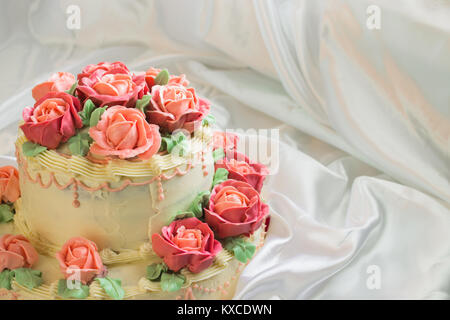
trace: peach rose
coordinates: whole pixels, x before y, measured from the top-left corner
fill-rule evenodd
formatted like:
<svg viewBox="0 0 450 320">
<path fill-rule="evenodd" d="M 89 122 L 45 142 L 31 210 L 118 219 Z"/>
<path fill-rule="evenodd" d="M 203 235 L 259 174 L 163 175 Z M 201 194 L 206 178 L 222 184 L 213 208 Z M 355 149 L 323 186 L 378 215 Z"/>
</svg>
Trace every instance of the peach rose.
<svg viewBox="0 0 450 320">
<path fill-rule="evenodd" d="M 61 142 L 65 142 L 76 133 L 75 129 L 83 126 L 82 121 L 78 113 L 82 109 L 77 98 L 64 92 L 49 92 L 35 103 L 32 108 L 25 108 L 23 112 L 23 118 L 25 122 L 21 128 L 28 140 L 47 147 L 50 149 L 56 149 Z"/>
<path fill-rule="evenodd" d="M 178 85 L 168 85 L 164 86 L 154 85 L 151 91 L 151 102 L 147 109 L 147 116 L 150 123 L 154 123 L 171 132 L 177 129 L 183 128 L 192 133 L 197 126 L 201 124 L 201 120 L 209 113 L 210 105 L 208 101 L 197 97 L 193 88 L 188 88 Z"/>
<path fill-rule="evenodd" d="M 11 270 L 24 267 L 29 268 L 33 266 L 37 262 L 39 258 L 38 254 L 34 248 L 25 237 L 21 235 L 17 235 L 5 234 L 0 239 L 0 273 L 5 269 L 9 269 Z"/>
<path fill-rule="evenodd" d="M 35 100 L 36 101 L 40 99 L 49 92 L 64 92 L 70 89 L 76 80 L 74 75 L 70 73 L 66 72 L 58 72 L 53 74 L 52 74 L 48 81 L 39 84 L 35 86 L 32 90 L 32 95 Z"/>
<path fill-rule="evenodd" d="M 9 202 L 11 203 L 16 201 L 20 196 L 19 175 L 18 171 L 15 167 L 9 166 L 0 167 L 0 203 L 5 202 Z"/>
<path fill-rule="evenodd" d="M 90 128 L 89 133 L 94 141 L 90 149 L 90 153 L 105 156 L 117 156 L 122 159 L 131 158 L 137 156 L 142 159 L 149 159 L 160 149 L 161 139 L 158 126 L 146 122 L 145 117 L 140 110 L 132 108 L 128 108 L 121 106 L 114 106 L 106 110 L 102 116 L 96 127 Z"/>
<path fill-rule="evenodd" d="M 82 237 L 75 237 L 68 240 L 63 246 L 60 251 L 56 254 L 56 258 L 59 262 L 60 268 L 66 279 L 75 273 L 75 278 L 77 278 L 79 272 L 79 280 L 84 284 L 88 283 L 96 276 L 104 273 L 106 269 L 102 262 L 95 243 Z"/>
<path fill-rule="evenodd" d="M 152 247 L 156 254 L 161 257 L 170 269 L 176 272 L 186 266 L 192 273 L 197 273 L 209 267 L 212 263 L 215 257 L 222 249 L 221 243 L 214 239 L 214 234 L 207 224 L 194 217 L 180 220 L 175 220 L 168 226 L 163 227 L 160 234 L 156 233 L 152 235 Z"/>
<path fill-rule="evenodd" d="M 214 230 L 218 238 L 223 238 L 242 235 L 249 235 L 259 228 L 269 212 L 266 204 L 262 202 L 259 194 L 250 184 L 240 181 L 229 179 L 214 187 L 211 193 L 208 208 L 204 208 L 205 214 L 205 220 Z"/>
<path fill-rule="evenodd" d="M 149 89 L 151 89 L 155 84 L 155 79 L 157 75 L 161 72 L 161 69 L 150 67 L 146 72 L 145 76 L 145 80 Z M 184 74 L 182 74 L 178 76 L 176 75 L 170 75 L 169 78 L 168 85 L 181 85 L 187 87 L 189 84 L 189 82 Z"/>
</svg>

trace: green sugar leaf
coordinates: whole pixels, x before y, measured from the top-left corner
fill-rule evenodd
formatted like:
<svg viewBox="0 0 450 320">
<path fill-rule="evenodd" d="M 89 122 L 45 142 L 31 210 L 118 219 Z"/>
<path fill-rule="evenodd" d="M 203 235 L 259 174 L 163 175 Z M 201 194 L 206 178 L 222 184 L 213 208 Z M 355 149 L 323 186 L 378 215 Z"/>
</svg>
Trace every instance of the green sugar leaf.
<svg viewBox="0 0 450 320">
<path fill-rule="evenodd" d="M 225 157 L 225 153 L 223 148 L 218 148 L 213 151 L 213 156 L 214 162 L 218 162 L 216 161 L 223 159 Z"/>
<path fill-rule="evenodd" d="M 71 94 L 69 95 L 75 96 L 75 91 L 78 84 L 78 80 L 74 82 L 74 83 L 69 90 L 66 91 L 66 93 Z"/>
<path fill-rule="evenodd" d="M 136 105 L 136 109 L 140 110 L 145 116 L 145 110 L 146 108 L 149 104 L 151 100 L 151 95 L 144 95 L 141 99 L 137 100 Z"/>
<path fill-rule="evenodd" d="M 164 272 L 161 276 L 161 287 L 163 291 L 166 291 L 171 292 L 180 290 L 186 279 L 183 275 L 176 273 L 171 273 Z"/>
<path fill-rule="evenodd" d="M 81 284 L 80 282 L 71 289 L 67 286 L 67 280 L 65 279 L 60 279 L 58 282 L 58 296 L 59 296 L 66 299 L 72 298 L 77 299 L 84 299 L 89 296 L 89 286 Z"/>
<path fill-rule="evenodd" d="M 202 121 L 202 125 L 212 126 L 216 121 L 215 117 L 211 114 L 207 115 Z"/>
<path fill-rule="evenodd" d="M 147 279 L 151 280 L 152 281 L 159 281 L 162 274 L 163 273 L 168 271 L 168 268 L 166 264 L 164 263 L 154 263 L 154 264 L 147 266 Z"/>
<path fill-rule="evenodd" d="M 255 252 L 256 252 L 256 248 L 255 245 L 245 240 L 244 238 L 240 237 L 231 237 L 225 239 L 224 246 L 227 250 L 233 252 L 234 255 L 237 260 L 243 263 L 245 263 L 252 258 Z"/>
<path fill-rule="evenodd" d="M 98 123 L 100 121 L 101 117 L 106 110 L 107 107 L 102 107 L 104 108 L 96 108 L 92 113 L 90 117 L 89 126 L 91 127 L 95 127 Z"/>
<path fill-rule="evenodd" d="M 191 204 L 188 209 L 188 211 L 192 212 L 195 216 L 195 217 L 199 218 L 203 216 L 203 209 L 207 206 L 209 201 L 210 193 L 209 191 L 204 191 L 197 194 L 197 195 Z"/>
<path fill-rule="evenodd" d="M 1 272 L 0 273 L 0 288 L 4 288 L 8 290 L 11 290 L 11 282 L 13 277 L 13 273 L 11 270 L 5 269 Z"/>
<path fill-rule="evenodd" d="M 223 168 L 219 168 L 215 171 L 213 179 L 212 188 L 214 188 L 214 186 L 223 182 L 227 180 L 228 178 L 228 174 L 229 174 L 228 170 L 227 170 Z"/>
<path fill-rule="evenodd" d="M 30 157 L 34 157 L 43 152 L 47 150 L 47 147 L 40 145 L 36 143 L 30 142 L 32 141 L 26 141 L 22 146 L 22 150 L 24 155 Z"/>
<path fill-rule="evenodd" d="M 154 81 L 155 83 L 155 85 L 165 85 L 168 83 L 169 79 L 169 73 L 167 69 L 163 69 L 163 70 L 159 72 L 157 76 L 156 76 Z"/>
<path fill-rule="evenodd" d="M 83 110 L 79 112 L 79 114 L 84 126 L 89 126 L 90 124 L 90 119 L 93 112 L 96 108 L 95 104 L 89 99 L 85 101 L 84 105 Z"/>
<path fill-rule="evenodd" d="M 121 300 L 125 297 L 125 292 L 123 288 L 122 289 L 121 280 L 119 279 L 113 279 L 109 277 L 105 277 L 103 278 L 96 278 L 96 281 L 98 281 L 103 289 L 105 290 L 106 294 L 115 300 Z"/>
<path fill-rule="evenodd" d="M 177 133 L 163 137 L 161 139 L 161 146 L 159 151 L 162 151 L 167 150 L 167 152 L 176 155 L 180 156 L 184 156 L 188 152 L 190 148 L 190 144 L 189 141 L 186 136 L 183 132 L 177 132 Z"/>
<path fill-rule="evenodd" d="M 70 151 L 73 155 L 84 156 L 89 152 L 90 146 L 93 141 L 93 140 L 88 133 L 84 132 L 76 135 L 72 137 L 68 140 L 68 146 Z"/>
<path fill-rule="evenodd" d="M 16 282 L 30 289 L 36 288 L 42 284 L 42 274 L 41 272 L 37 270 L 33 270 L 29 268 L 19 268 L 13 270 L 14 275 Z"/>
<path fill-rule="evenodd" d="M 168 222 L 169 224 L 176 220 L 184 219 L 186 218 L 195 217 L 196 215 L 191 211 L 178 211 Z"/>
<path fill-rule="evenodd" d="M 13 219 L 14 215 L 14 210 L 10 205 L 6 204 L 1 204 L 0 207 L 0 223 L 5 223 L 9 222 Z"/>
</svg>

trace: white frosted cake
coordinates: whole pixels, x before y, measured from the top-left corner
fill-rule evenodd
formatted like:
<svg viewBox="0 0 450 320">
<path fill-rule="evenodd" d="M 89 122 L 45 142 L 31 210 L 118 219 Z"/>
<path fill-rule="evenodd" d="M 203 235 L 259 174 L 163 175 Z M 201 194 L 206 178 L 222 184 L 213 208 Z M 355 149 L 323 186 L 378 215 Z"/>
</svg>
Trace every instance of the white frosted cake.
<svg viewBox="0 0 450 320">
<path fill-rule="evenodd" d="M 210 102 L 197 96 L 184 75 L 170 75 L 167 70 L 150 68 L 145 72 L 133 73 L 121 62 L 87 65 L 77 76 L 64 72 L 56 73 L 47 81 L 36 86 L 32 92 L 35 104 L 24 109 L 16 145 L 17 169 L 10 166 L 0 167 L 0 299 L 228 299 L 233 297 L 235 285 L 244 267 L 263 244 L 268 225 L 268 206 L 261 200 L 260 193 L 267 169 L 237 151 L 237 136 L 213 130 L 214 118 L 210 113 Z"/>
</svg>

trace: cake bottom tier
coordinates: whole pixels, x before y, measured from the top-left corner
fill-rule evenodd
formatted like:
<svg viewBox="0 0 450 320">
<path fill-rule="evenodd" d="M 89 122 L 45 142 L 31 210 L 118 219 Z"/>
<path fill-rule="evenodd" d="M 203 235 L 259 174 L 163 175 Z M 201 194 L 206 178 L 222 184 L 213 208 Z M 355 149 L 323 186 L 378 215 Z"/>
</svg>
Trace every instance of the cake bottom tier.
<svg viewBox="0 0 450 320">
<path fill-rule="evenodd" d="M 122 286 L 125 291 L 125 299 L 152 300 L 167 300 L 180 299 L 184 300 L 197 299 L 221 300 L 233 298 L 239 277 L 248 262 L 244 264 L 235 259 L 231 253 L 224 249 L 217 256 L 212 266 L 198 274 L 193 274 L 185 270 L 181 271 L 186 277 L 186 281 L 180 290 L 173 292 L 162 291 L 159 283 L 150 281 L 145 276 L 147 266 L 153 263 L 162 262 L 160 258 L 152 254 L 148 255 L 144 258 L 128 263 L 118 263 L 106 264 L 109 277 L 122 280 Z M 57 260 L 53 257 L 39 253 L 39 260 L 32 268 L 42 272 L 43 284 L 31 290 L 19 284 L 15 280 L 11 282 L 12 290 L 0 289 L 0 300 L 11 299 L 16 300 L 63 299 L 58 294 L 58 281 L 63 278 Z M 89 295 L 86 299 L 96 300 L 111 299 L 100 286 L 96 280 L 89 285 Z M 265 237 L 265 226 L 263 225 L 249 238 L 255 245 L 257 250 L 263 245 Z M 6 224 L 0 224 L 0 235 L 7 234 L 20 234 L 13 222 Z"/>
</svg>

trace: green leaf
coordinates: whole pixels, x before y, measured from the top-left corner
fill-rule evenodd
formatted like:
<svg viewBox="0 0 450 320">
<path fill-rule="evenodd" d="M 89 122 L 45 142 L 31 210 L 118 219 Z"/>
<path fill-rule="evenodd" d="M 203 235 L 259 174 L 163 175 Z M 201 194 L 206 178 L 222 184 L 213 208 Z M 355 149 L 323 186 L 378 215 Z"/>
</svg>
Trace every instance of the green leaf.
<svg viewBox="0 0 450 320">
<path fill-rule="evenodd" d="M 121 280 L 119 279 L 113 279 L 109 277 L 105 277 L 103 278 L 96 278 L 96 281 L 98 281 L 103 289 L 105 290 L 106 294 L 115 300 L 121 300 L 125 297 L 125 292 L 123 288 L 122 289 Z"/>
<path fill-rule="evenodd" d="M 11 290 L 11 281 L 13 277 L 13 272 L 7 269 L 5 269 L 1 272 L 0 273 L 0 288 L 4 288 L 8 290 Z"/>
<path fill-rule="evenodd" d="M 161 138 L 161 146 L 159 151 L 162 151 L 167 150 L 167 152 L 172 153 L 177 153 L 177 155 L 182 156 L 186 154 L 189 149 L 190 146 L 187 139 L 186 135 L 183 134 L 183 132 L 178 132 L 174 134 L 164 137 Z"/>
<path fill-rule="evenodd" d="M 225 157 L 225 153 L 223 148 L 218 148 L 213 151 L 213 156 L 214 162 L 218 162 L 216 161 L 223 159 Z"/>
<path fill-rule="evenodd" d="M 167 69 L 163 69 L 163 70 L 159 72 L 157 76 L 156 76 L 154 81 L 155 83 L 155 85 L 165 85 L 168 83 L 169 79 L 169 73 Z"/>
<path fill-rule="evenodd" d="M 47 147 L 39 145 L 39 144 L 31 142 L 32 141 L 26 141 L 22 146 L 22 150 L 24 155 L 30 157 L 34 157 L 43 152 L 47 150 Z"/>
<path fill-rule="evenodd" d="M 74 82 L 74 83 L 69 90 L 66 91 L 66 93 L 67 93 L 74 96 L 76 95 L 74 94 L 77 86 L 78 84 L 78 80 Z"/>
<path fill-rule="evenodd" d="M 91 127 L 95 127 L 98 123 L 100 121 L 101 117 L 106 110 L 107 107 L 106 106 L 102 108 L 96 108 L 92 113 L 90 119 L 89 126 Z"/>
<path fill-rule="evenodd" d="M 18 283 L 30 289 L 36 288 L 42 284 L 42 274 L 41 272 L 37 270 L 33 270 L 29 268 L 17 268 L 19 269 L 14 269 L 12 272 L 14 273 L 15 279 Z"/>
<path fill-rule="evenodd" d="M 154 264 L 147 266 L 147 278 L 152 281 L 159 281 L 162 274 L 163 273 L 168 271 L 168 268 L 166 264 L 164 263 L 154 263 Z"/>
<path fill-rule="evenodd" d="M 95 104 L 89 99 L 85 101 L 84 105 L 83 110 L 79 112 L 80 117 L 82 120 L 84 126 L 89 126 L 90 122 L 90 119 L 93 112 L 96 108 Z"/>
<path fill-rule="evenodd" d="M 215 171 L 213 179 L 212 187 L 225 181 L 228 179 L 228 174 L 229 174 L 228 170 L 227 170 L 223 168 L 219 168 Z"/>
<path fill-rule="evenodd" d="M 88 133 L 84 132 L 85 133 L 80 133 L 72 137 L 68 140 L 68 146 L 70 151 L 73 155 L 84 156 L 89 152 L 90 146 L 93 141 L 93 140 Z"/>
<path fill-rule="evenodd" d="M 10 205 L 6 204 L 1 204 L 0 207 L 0 223 L 6 223 L 12 220 L 14 215 L 14 210 Z"/>
<path fill-rule="evenodd" d="M 214 116 L 211 114 L 207 115 L 202 121 L 202 124 L 205 125 L 211 126 L 211 125 L 215 124 L 216 120 Z"/>
<path fill-rule="evenodd" d="M 81 281 L 79 284 L 79 288 L 77 289 L 78 288 L 69 289 L 67 286 L 67 280 L 65 279 L 60 279 L 58 282 L 58 296 L 68 299 L 68 298 L 83 299 L 84 299 L 89 296 L 89 286 L 81 284 Z"/>
<path fill-rule="evenodd" d="M 188 209 L 188 211 L 192 212 L 195 216 L 195 217 L 199 218 L 203 216 L 203 208 L 207 206 L 209 201 L 210 193 L 209 191 L 202 191 L 204 192 L 199 192 L 191 204 Z"/>
<path fill-rule="evenodd" d="M 161 287 L 163 291 L 166 291 L 171 292 L 180 290 L 186 279 L 183 275 L 176 273 L 171 273 L 164 272 L 161 276 Z"/>
<path fill-rule="evenodd" d="M 226 238 L 225 241 L 224 247 L 229 251 L 233 252 L 234 255 L 237 260 L 243 263 L 245 263 L 252 258 L 256 250 L 256 249 L 255 245 L 251 243 L 246 241 L 244 238 L 240 237 L 229 237 L 231 238 Z"/>
<path fill-rule="evenodd" d="M 169 218 L 168 224 L 172 223 L 173 221 L 188 218 L 195 217 L 195 214 L 191 211 L 178 211 L 170 220 Z"/>
<path fill-rule="evenodd" d="M 137 100 L 135 108 L 139 110 L 145 115 L 145 110 L 149 103 L 150 103 L 151 99 L 151 95 L 144 95 L 141 99 Z"/>
</svg>

